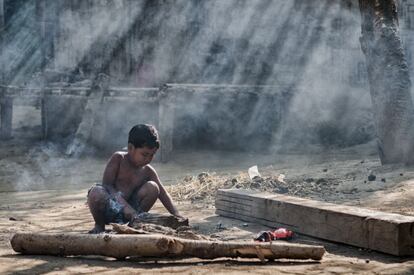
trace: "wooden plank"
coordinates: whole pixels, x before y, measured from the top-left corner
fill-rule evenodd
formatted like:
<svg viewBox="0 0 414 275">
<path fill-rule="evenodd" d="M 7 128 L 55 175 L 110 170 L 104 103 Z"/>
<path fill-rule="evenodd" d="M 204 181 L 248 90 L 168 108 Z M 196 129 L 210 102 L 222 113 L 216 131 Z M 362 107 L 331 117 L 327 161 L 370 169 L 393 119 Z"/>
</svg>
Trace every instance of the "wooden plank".
<svg viewBox="0 0 414 275">
<path fill-rule="evenodd" d="M 242 205 L 240 205 L 229 203 L 222 201 L 216 201 L 215 206 L 216 204 L 216 208 L 225 209 L 229 209 L 226 211 L 240 211 L 240 213 L 245 214 L 253 214 L 252 211 L 251 207 Z"/>
<path fill-rule="evenodd" d="M 217 195 L 216 198 L 216 200 L 220 200 L 234 203 L 243 205 L 250 206 L 254 205 L 254 202 L 250 200 L 244 200 L 240 198 L 228 197 L 223 196 L 221 195 Z"/>
<path fill-rule="evenodd" d="M 216 208 L 216 214 L 250 221 L 255 220 L 259 223 L 272 226 L 279 224 L 285 224 L 289 228 L 299 233 L 311 236 L 379 251 L 399 256 L 414 255 L 414 217 L 349 206 L 340 205 L 294 197 L 242 190 L 219 190 Z M 245 207 L 241 204 L 243 197 L 251 203 L 251 208 Z M 227 195 L 229 199 L 225 200 Z"/>
</svg>

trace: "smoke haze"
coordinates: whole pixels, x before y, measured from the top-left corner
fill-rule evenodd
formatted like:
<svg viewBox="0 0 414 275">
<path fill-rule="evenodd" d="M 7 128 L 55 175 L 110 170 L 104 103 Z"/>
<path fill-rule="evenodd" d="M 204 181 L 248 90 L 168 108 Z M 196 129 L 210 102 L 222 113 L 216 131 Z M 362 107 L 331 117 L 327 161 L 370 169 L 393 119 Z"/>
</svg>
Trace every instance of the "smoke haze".
<svg viewBox="0 0 414 275">
<path fill-rule="evenodd" d="M 299 145 L 305 148 L 311 144 L 341 147 L 370 142 L 375 136 L 365 65 L 359 42 L 360 32 L 360 15 L 357 1 L 303 0 L 218 0 L 202 1 L 175 0 L 140 1 L 124 0 L 40 1 L 40 6 L 34 1 L 8 1 L 3 1 L 5 27 L 1 56 L 3 81 L 6 85 L 37 87 L 42 85 L 61 87 L 90 86 L 99 72 L 110 76 L 110 87 L 155 88 L 167 83 L 208 85 L 208 92 L 221 91 L 209 96 L 196 92 L 205 88 L 194 88 L 194 96 L 184 92 L 185 98 L 176 107 L 174 143 L 177 148 L 249 150 L 288 149 Z M 126 134 L 133 123 L 157 123 L 158 114 L 153 105 L 136 102 L 113 102 L 108 99 L 104 104 L 98 119 L 107 122 L 101 141 L 112 150 L 126 145 Z M 414 43 L 409 38 L 414 28 L 414 15 L 405 7 L 414 5 L 414 1 L 400 1 L 401 31 L 411 71 Z M 83 104 L 75 100 L 68 103 L 57 104 L 70 121 L 81 113 Z M 260 97 L 263 90 L 276 94 L 288 94 L 287 99 L 282 102 L 280 97 Z M 56 122 L 56 127 L 76 130 L 76 125 Z M 247 95 L 234 95 L 229 92 L 233 89 L 245 90 Z M 240 85 L 235 88 L 216 88 L 220 85 Z M 100 134 L 99 122 L 93 131 Z"/>
</svg>

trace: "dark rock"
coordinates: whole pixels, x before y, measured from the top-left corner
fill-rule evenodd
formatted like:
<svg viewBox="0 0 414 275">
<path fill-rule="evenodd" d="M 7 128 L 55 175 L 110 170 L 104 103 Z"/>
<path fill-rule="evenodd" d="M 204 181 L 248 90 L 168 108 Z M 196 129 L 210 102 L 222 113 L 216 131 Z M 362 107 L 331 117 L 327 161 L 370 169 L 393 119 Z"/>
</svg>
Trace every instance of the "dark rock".
<svg viewBox="0 0 414 275">
<path fill-rule="evenodd" d="M 261 186 L 261 182 L 257 181 L 252 181 L 250 186 L 253 188 L 260 188 Z"/>
<path fill-rule="evenodd" d="M 316 183 L 317 184 L 327 184 L 328 182 L 325 178 L 321 178 L 317 180 Z"/>
<path fill-rule="evenodd" d="M 253 179 L 254 182 L 257 182 L 261 183 L 265 180 L 263 178 L 259 176 L 255 176 Z"/>
<path fill-rule="evenodd" d="M 276 191 L 277 193 L 284 194 L 289 192 L 289 189 L 287 187 L 279 186 L 277 190 Z"/>
<path fill-rule="evenodd" d="M 323 172 L 327 172 L 329 170 L 325 168 L 324 170 L 323 168 Z"/>
<path fill-rule="evenodd" d="M 383 178 L 380 180 L 385 183 L 387 181 L 385 180 L 387 179 Z"/>
<path fill-rule="evenodd" d="M 376 176 L 372 174 L 368 176 L 368 181 L 375 181 L 376 180 Z"/>
<path fill-rule="evenodd" d="M 198 176 L 199 180 L 200 178 L 209 177 L 209 174 L 206 172 L 201 172 Z"/>
<path fill-rule="evenodd" d="M 314 182 L 314 179 L 312 178 L 308 178 L 304 180 L 306 181 L 305 182 L 309 183 Z"/>
</svg>

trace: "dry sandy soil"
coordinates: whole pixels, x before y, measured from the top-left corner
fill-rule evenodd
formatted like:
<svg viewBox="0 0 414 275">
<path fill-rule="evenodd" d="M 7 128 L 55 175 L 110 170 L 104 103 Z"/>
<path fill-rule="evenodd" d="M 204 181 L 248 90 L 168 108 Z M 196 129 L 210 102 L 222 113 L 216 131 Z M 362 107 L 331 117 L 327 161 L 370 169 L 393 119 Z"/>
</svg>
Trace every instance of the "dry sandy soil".
<svg viewBox="0 0 414 275">
<path fill-rule="evenodd" d="M 371 251 L 302 236 L 298 236 L 293 242 L 321 244 L 326 247 L 327 253 L 321 262 L 283 260 L 261 264 L 259 260 L 221 259 L 210 261 L 195 259 L 177 260 L 163 259 L 159 260 L 129 259 L 122 261 L 98 256 L 78 257 L 26 256 L 15 253 L 10 246 L 10 239 L 14 232 L 76 232 L 85 233 L 94 225 L 85 202 L 87 189 L 94 182 L 99 181 L 107 156 L 93 158 L 89 157 L 78 160 L 67 158 L 51 143 L 32 143 L 27 140 L 11 140 L 0 143 L 0 274 L 55 274 L 78 273 L 169 273 L 202 274 L 215 273 L 238 274 L 243 273 L 266 274 L 351 274 L 355 273 L 374 274 L 414 274 L 414 258 L 399 258 Z M 199 172 L 207 171 L 215 181 L 236 177 L 246 177 L 247 168 L 257 164 L 263 177 L 271 177 L 283 173 L 290 184 L 289 194 L 316 199 L 410 215 L 414 215 L 414 168 L 398 166 L 380 166 L 373 143 L 340 150 L 325 150 L 322 154 L 318 149 L 286 154 L 274 154 L 264 155 L 245 153 L 211 152 L 177 152 L 169 164 L 154 164 L 166 185 L 182 184 L 189 175 L 196 179 Z M 221 239 L 251 239 L 259 231 L 267 228 L 259 225 L 251 224 L 246 225 L 241 221 L 216 216 L 213 201 L 206 199 L 178 201 L 178 207 L 203 234 L 216 236 Z M 315 180 L 325 178 L 328 182 L 323 186 L 316 185 Z M 153 212 L 166 212 L 158 202 Z M 372 173 L 378 177 L 375 181 L 367 181 L 367 176 Z M 224 228 L 216 228 L 219 222 Z"/>
</svg>

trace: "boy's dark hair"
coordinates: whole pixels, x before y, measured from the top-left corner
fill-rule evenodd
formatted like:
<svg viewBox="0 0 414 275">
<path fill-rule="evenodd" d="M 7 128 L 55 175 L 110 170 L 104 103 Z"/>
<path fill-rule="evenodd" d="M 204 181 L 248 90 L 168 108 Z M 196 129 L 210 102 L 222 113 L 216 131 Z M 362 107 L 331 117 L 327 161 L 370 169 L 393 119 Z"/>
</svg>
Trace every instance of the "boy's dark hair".
<svg viewBox="0 0 414 275">
<path fill-rule="evenodd" d="M 149 148 L 159 148 L 160 145 L 158 132 L 157 132 L 156 128 L 152 125 L 146 124 L 140 124 L 133 126 L 129 132 L 128 141 L 128 143 L 130 143 L 136 148 L 148 147 Z"/>
</svg>

